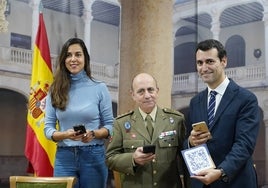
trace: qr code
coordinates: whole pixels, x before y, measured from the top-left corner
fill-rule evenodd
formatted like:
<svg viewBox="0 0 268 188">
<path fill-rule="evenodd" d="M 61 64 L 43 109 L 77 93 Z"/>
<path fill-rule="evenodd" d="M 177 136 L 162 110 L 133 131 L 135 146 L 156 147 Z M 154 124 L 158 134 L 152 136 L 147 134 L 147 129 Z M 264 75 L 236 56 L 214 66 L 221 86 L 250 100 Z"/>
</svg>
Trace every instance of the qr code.
<svg viewBox="0 0 268 188">
<path fill-rule="evenodd" d="M 193 148 L 192 148 L 188 150 L 185 150 L 183 154 L 184 154 L 184 158 L 191 173 L 194 174 L 202 170 L 212 168 L 215 166 L 210 156 L 206 147 L 202 146 L 199 147 Z"/>
</svg>

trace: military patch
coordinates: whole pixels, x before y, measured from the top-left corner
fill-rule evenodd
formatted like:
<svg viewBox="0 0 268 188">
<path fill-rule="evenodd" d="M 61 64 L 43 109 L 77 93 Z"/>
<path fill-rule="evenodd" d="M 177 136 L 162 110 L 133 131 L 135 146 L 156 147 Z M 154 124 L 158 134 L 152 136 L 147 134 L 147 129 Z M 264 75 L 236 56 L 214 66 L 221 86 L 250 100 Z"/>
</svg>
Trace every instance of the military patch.
<svg viewBox="0 0 268 188">
<path fill-rule="evenodd" d="M 124 126 L 126 130 L 126 132 L 129 132 L 131 129 L 131 125 L 129 121 L 128 121 L 126 122 L 125 122 Z"/>
</svg>

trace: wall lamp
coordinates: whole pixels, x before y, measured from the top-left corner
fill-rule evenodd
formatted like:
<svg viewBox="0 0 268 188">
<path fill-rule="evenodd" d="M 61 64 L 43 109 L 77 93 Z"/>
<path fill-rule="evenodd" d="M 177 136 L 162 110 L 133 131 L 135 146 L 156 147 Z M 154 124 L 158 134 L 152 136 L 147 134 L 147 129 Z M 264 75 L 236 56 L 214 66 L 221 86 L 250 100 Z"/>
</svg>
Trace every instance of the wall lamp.
<svg viewBox="0 0 268 188">
<path fill-rule="evenodd" d="M 255 58 L 259 59 L 261 57 L 262 53 L 261 49 L 254 49 L 254 50 L 253 54 Z"/>
</svg>

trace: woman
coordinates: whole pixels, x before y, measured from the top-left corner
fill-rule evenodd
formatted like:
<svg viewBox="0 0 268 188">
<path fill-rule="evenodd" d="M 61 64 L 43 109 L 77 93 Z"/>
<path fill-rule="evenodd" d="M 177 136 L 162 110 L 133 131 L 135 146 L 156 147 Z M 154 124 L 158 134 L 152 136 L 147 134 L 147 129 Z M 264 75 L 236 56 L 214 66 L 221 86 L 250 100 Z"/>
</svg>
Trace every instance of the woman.
<svg viewBox="0 0 268 188">
<path fill-rule="evenodd" d="M 46 102 L 45 126 L 44 130 L 47 138 L 57 142 L 57 149 L 54 168 L 54 176 L 74 176 L 78 179 L 75 188 L 102 188 L 106 187 L 106 183 L 108 174 L 108 170 L 105 164 L 105 148 L 104 144 L 105 140 L 110 134 L 112 130 L 113 117 L 111 99 L 106 85 L 102 82 L 93 79 L 91 75 L 90 64 L 90 57 L 83 41 L 77 38 L 71 38 L 64 44 L 60 54 L 54 81 L 51 86 Z M 79 125 L 85 126 L 85 132 L 75 131 L 73 127 Z M 57 130 L 57 123 L 59 127 Z"/>
</svg>

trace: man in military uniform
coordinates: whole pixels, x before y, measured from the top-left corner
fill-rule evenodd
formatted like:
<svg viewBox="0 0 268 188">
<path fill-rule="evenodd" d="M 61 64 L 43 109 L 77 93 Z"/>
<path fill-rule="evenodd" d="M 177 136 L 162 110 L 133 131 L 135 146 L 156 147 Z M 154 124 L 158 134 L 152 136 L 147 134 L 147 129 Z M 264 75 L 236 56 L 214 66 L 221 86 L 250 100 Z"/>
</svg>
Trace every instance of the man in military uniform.
<svg viewBox="0 0 268 188">
<path fill-rule="evenodd" d="M 114 128 L 111 142 L 107 145 L 106 160 L 107 164 L 110 169 L 120 172 L 121 178 L 121 184 L 123 188 L 149 188 L 153 187 L 164 188 L 181 188 L 182 184 L 180 178 L 180 166 L 181 161 L 180 152 L 185 135 L 184 115 L 179 112 L 169 109 L 161 109 L 157 104 L 158 91 L 159 91 L 156 80 L 150 75 L 146 73 L 142 73 L 135 76 L 132 83 L 131 94 L 133 99 L 138 106 L 135 110 L 117 117 L 114 122 Z M 147 153 L 143 150 L 145 145 L 155 145 L 155 151 Z M 150 115 L 151 120 L 145 120 L 147 115 Z M 152 130 L 148 130 L 150 126 Z"/>
</svg>

